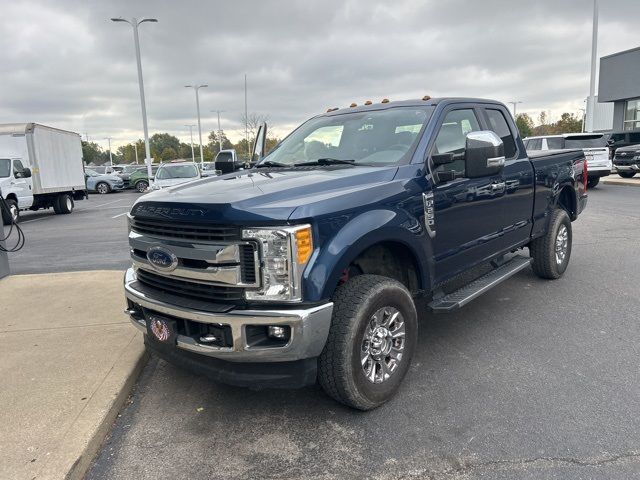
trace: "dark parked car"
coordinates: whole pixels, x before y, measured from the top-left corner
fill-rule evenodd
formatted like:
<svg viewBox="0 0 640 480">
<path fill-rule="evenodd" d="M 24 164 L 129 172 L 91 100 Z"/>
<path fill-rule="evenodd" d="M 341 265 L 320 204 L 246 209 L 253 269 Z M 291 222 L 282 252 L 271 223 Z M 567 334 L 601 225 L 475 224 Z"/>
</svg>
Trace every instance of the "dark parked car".
<svg viewBox="0 0 640 480">
<path fill-rule="evenodd" d="M 130 249 L 133 265 L 124 275 L 127 310 L 133 324 L 143 332 L 147 348 L 161 357 L 218 381 L 253 387 L 299 387 L 317 382 L 337 401 L 362 410 L 373 409 L 393 397 L 409 368 L 418 342 L 417 300 L 423 298 L 433 313 L 453 312 L 528 266 L 541 278 L 558 279 L 568 267 L 572 245 L 572 224 L 586 205 L 587 164 L 582 149 L 527 154 L 509 110 L 501 103 L 487 100 L 452 98 L 427 98 L 333 110 L 306 121 L 264 158 L 264 129 L 260 129 L 254 150 L 260 160 L 256 167 L 153 192 L 140 198 L 130 211 Z M 461 280 L 474 274 L 471 282 L 461 286 Z"/>
<path fill-rule="evenodd" d="M 640 144 L 636 145 L 628 146 L 618 148 L 615 153 L 613 163 L 617 173 L 624 178 L 630 178 L 634 177 L 636 173 L 640 172 Z"/>
</svg>

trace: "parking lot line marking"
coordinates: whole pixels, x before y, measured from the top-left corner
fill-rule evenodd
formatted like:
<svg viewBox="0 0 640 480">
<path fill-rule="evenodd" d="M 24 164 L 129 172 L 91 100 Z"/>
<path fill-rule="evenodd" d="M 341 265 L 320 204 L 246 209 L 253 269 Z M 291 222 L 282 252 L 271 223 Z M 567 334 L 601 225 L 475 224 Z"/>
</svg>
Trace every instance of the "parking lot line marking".
<svg viewBox="0 0 640 480">
<path fill-rule="evenodd" d="M 110 217 L 113 219 L 120 217 L 127 214 L 128 212 L 128 211 L 123 213 Z"/>
<path fill-rule="evenodd" d="M 23 224 L 37 221 L 53 217 L 53 215 L 49 216 L 43 216 L 38 218 L 26 220 L 21 220 L 20 223 Z"/>
<path fill-rule="evenodd" d="M 121 199 L 116 200 L 102 204 L 94 206 L 94 208 L 98 208 L 104 206 L 119 202 L 125 200 L 125 198 L 121 198 Z"/>
</svg>

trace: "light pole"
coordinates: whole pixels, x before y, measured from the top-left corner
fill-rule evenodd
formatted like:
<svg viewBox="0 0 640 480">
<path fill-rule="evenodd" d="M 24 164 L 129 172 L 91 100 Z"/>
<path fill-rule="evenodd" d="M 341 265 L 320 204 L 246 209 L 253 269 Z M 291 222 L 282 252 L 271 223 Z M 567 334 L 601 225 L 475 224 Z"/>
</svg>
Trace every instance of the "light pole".
<svg viewBox="0 0 640 480">
<path fill-rule="evenodd" d="M 224 113 L 226 111 L 218 110 L 211 110 L 211 112 L 213 112 L 217 113 L 218 127 L 218 133 L 219 147 L 219 151 L 222 151 L 222 133 L 220 119 L 220 113 Z"/>
<path fill-rule="evenodd" d="M 200 151 L 200 161 L 202 167 L 204 160 L 203 157 L 203 147 L 202 143 L 201 122 L 200 116 L 199 97 L 199 89 L 208 87 L 207 83 L 200 85 L 186 85 L 185 88 L 193 88 L 195 92 L 197 112 L 198 130 L 199 135 Z"/>
<path fill-rule="evenodd" d="M 595 104 L 595 83 L 597 60 L 597 48 L 598 26 L 598 0 L 594 0 L 593 15 L 592 38 L 591 66 L 590 79 L 590 91 L 587 103 L 586 114 L 586 123 L 585 127 L 587 132 L 593 132 L 593 124 Z"/>
<path fill-rule="evenodd" d="M 137 142 L 134 142 L 135 158 L 136 165 L 139 164 L 138 157 L 137 146 Z"/>
<path fill-rule="evenodd" d="M 107 137 L 104 139 L 108 140 L 109 157 L 110 161 L 110 165 L 113 166 L 112 156 L 111 147 L 111 141 L 112 137 Z"/>
<path fill-rule="evenodd" d="M 582 114 L 582 120 L 581 133 L 584 133 L 585 123 L 586 108 L 579 108 Z"/>
<path fill-rule="evenodd" d="M 516 105 L 519 104 L 524 103 L 521 101 L 511 101 L 507 103 L 509 103 L 513 105 L 513 113 L 514 119 L 516 116 Z"/>
<path fill-rule="evenodd" d="M 145 161 L 147 169 L 148 178 L 152 178 L 151 157 L 147 121 L 146 106 L 143 81 L 142 72 L 140 53 L 139 37 L 138 32 L 138 26 L 145 22 L 152 22 L 157 23 L 157 19 L 153 18 L 144 18 L 140 20 L 134 17 L 130 21 L 120 17 L 118 18 L 111 18 L 112 21 L 117 22 L 125 22 L 131 25 L 133 29 L 134 41 L 136 57 L 140 95 L 142 114 L 145 145 Z"/>
<path fill-rule="evenodd" d="M 191 142 L 192 160 L 195 164 L 195 158 L 193 140 L 193 127 L 196 125 L 186 125 L 184 126 L 189 127 L 190 133 Z"/>
</svg>

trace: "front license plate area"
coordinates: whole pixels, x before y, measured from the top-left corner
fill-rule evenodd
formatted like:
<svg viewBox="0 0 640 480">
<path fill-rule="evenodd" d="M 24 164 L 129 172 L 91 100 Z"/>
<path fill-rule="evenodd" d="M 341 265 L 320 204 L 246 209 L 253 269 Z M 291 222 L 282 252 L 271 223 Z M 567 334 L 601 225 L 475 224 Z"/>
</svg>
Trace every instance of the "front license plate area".
<svg viewBox="0 0 640 480">
<path fill-rule="evenodd" d="M 145 313 L 147 327 L 147 331 L 149 338 L 158 343 L 167 346 L 175 346 L 176 342 L 176 321 L 155 314 Z"/>
</svg>

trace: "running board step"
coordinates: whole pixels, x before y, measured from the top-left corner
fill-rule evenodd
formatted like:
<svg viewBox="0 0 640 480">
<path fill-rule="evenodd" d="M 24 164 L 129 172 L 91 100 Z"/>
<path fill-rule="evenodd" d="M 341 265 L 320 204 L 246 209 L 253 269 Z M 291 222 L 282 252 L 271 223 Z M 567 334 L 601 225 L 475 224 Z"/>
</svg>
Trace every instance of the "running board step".
<svg viewBox="0 0 640 480">
<path fill-rule="evenodd" d="M 526 257 L 518 256 L 514 256 L 503 264 L 495 269 L 453 292 L 430 302 L 428 306 L 434 313 L 445 313 L 458 309 L 520 271 L 529 266 L 531 259 Z"/>
</svg>

